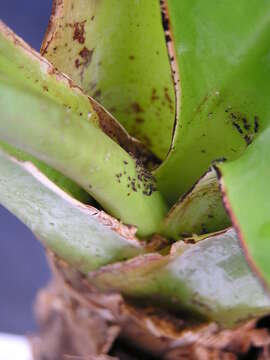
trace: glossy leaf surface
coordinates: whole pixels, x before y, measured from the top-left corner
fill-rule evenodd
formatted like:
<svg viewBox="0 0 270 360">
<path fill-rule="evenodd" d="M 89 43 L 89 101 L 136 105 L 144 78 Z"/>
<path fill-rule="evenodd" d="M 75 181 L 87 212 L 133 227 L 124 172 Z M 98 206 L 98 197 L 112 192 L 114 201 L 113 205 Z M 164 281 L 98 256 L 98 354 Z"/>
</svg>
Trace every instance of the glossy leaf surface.
<svg viewBox="0 0 270 360">
<path fill-rule="evenodd" d="M 213 169 L 210 169 L 192 188 L 189 192 L 185 193 L 172 208 L 164 220 L 162 226 L 162 233 L 177 240 L 184 237 L 189 237 L 194 234 L 201 235 L 224 229 L 230 225 L 230 221 L 222 203 L 222 198 L 216 173 Z"/>
<path fill-rule="evenodd" d="M 270 248 L 270 190 L 269 186 L 270 172 L 270 151 L 269 147 L 270 141 L 270 128 L 261 134 L 259 138 L 249 147 L 244 155 L 236 161 L 225 163 L 219 166 L 221 178 L 221 182 L 224 194 L 225 203 L 231 216 L 234 225 L 237 229 L 245 252 L 252 266 L 263 276 L 263 280 L 270 286 L 270 264 L 269 260 Z"/>
<path fill-rule="evenodd" d="M 167 210 L 159 193 L 154 188 L 154 181 L 133 158 L 98 128 L 90 122 L 80 122 L 80 118 L 75 114 L 67 112 L 65 108 L 30 91 L 26 88 L 15 86 L 0 75 L 0 139 L 5 141 L 33 155 L 56 169 L 77 183 L 97 200 L 107 211 L 128 224 L 138 225 L 140 235 L 149 235 L 156 231 L 162 218 Z M 16 107 L 13 106 L 16 100 Z"/>
<path fill-rule="evenodd" d="M 56 78 L 50 76 L 54 69 L 32 51 L 25 46 L 17 46 L 18 39 L 7 34 L 7 29 L 3 27 L 0 39 L 0 139 L 29 153 L 59 171 L 78 184 L 101 204 L 103 208 L 124 222 L 138 227 L 139 235 L 149 235 L 157 230 L 167 208 L 159 192 L 155 191 L 154 180 L 134 158 L 103 132 L 99 125 L 100 112 L 96 112 L 91 106 L 89 99 L 82 94 L 80 90 L 76 91 L 70 85 L 68 80 L 60 75 Z M 53 88 L 51 96 L 46 96 L 49 88 Z M 43 82 L 44 77 L 48 82 L 46 87 Z M 72 105 L 77 107 L 73 112 Z M 61 94 L 57 98 L 57 90 Z M 68 102 L 62 106 L 63 100 Z M 82 105 L 82 112 L 78 113 Z M 52 94 L 56 95 L 57 102 Z"/>
<path fill-rule="evenodd" d="M 175 112 L 175 98 L 168 55 L 162 25 L 159 1 L 155 0 L 140 1 L 134 0 L 107 0 L 99 1 L 77 0 L 56 0 L 47 34 L 44 40 L 41 52 L 47 58 L 60 70 L 66 73 L 90 95 L 96 99 L 118 119 L 132 135 L 144 142 L 157 156 L 163 159 L 169 150 L 173 128 Z"/>
<path fill-rule="evenodd" d="M 82 91 L 73 81 L 50 64 L 46 59 L 42 57 L 25 43 L 22 39 L 12 32 L 5 24 L 0 21 L 0 69 L 6 74 L 9 79 L 16 79 L 16 83 L 22 84 L 37 92 L 47 98 L 51 99 L 55 102 L 64 106 L 67 110 L 75 113 L 81 117 L 81 121 L 90 121 L 102 130 L 129 152 L 135 155 L 140 152 L 139 145 L 127 133 L 119 123 L 97 103 L 91 98 L 85 95 Z"/>
<path fill-rule="evenodd" d="M 178 97 L 178 116 L 171 151 L 164 163 L 157 171 L 158 183 L 170 202 L 175 202 L 179 196 L 188 190 L 208 168 L 212 161 L 221 158 L 234 159 L 243 153 L 246 148 L 254 139 L 257 133 L 266 127 L 270 118 L 270 105 L 269 101 L 270 85 L 269 57 L 270 47 L 269 39 L 270 35 L 270 2 L 265 0 L 237 1 L 229 0 L 214 2 L 210 0 L 205 1 L 195 0 L 168 0 L 164 1 L 172 32 L 170 46 L 174 46 L 174 54 L 180 77 Z"/>
</svg>

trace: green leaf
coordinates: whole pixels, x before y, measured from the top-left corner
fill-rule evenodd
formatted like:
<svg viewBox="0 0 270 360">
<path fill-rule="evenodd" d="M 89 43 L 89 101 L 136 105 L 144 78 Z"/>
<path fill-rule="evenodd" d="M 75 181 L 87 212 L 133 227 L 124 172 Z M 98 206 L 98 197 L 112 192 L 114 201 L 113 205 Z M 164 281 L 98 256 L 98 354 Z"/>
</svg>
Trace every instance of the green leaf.
<svg viewBox="0 0 270 360">
<path fill-rule="evenodd" d="M 48 179 L 30 162 L 19 161 L 6 155 L 0 150 L 0 202 L 30 228 L 42 242 L 48 248 L 55 252 L 60 258 L 65 260 L 79 270 L 85 272 L 98 268 L 103 265 L 135 256 L 143 252 L 142 246 L 134 236 L 135 229 L 129 229 L 104 213 L 83 204 L 69 196 Z"/>
<path fill-rule="evenodd" d="M 60 70 L 72 77 L 87 93 L 95 98 L 103 105 L 123 124 L 130 134 L 138 138 L 158 156 L 162 159 L 166 156 L 170 146 L 175 114 L 175 98 L 170 66 L 161 19 L 159 1 L 155 0 L 140 1 L 134 0 L 117 0 L 95 1 L 88 2 L 84 0 L 57 0 L 55 6 L 47 34 L 44 40 L 41 52 L 47 58 Z"/>
<path fill-rule="evenodd" d="M 269 186 L 270 170 L 270 151 L 269 147 L 270 141 L 270 128 L 267 128 L 247 150 L 245 154 L 237 160 L 223 164 L 218 166 L 221 178 L 220 180 L 222 187 L 225 203 L 234 225 L 238 231 L 245 253 L 252 267 L 262 276 L 264 281 L 270 286 L 270 264 L 269 260 L 270 248 L 270 190 Z"/>
<path fill-rule="evenodd" d="M 61 173 L 45 164 L 45 163 L 38 160 L 34 157 L 22 151 L 15 148 L 4 142 L 0 142 L 0 148 L 6 153 L 14 157 L 19 160 L 24 161 L 28 161 L 32 163 L 44 174 L 54 183 L 63 190 L 76 199 L 84 203 L 94 204 L 94 200 L 90 196 L 90 195 L 70 179 L 62 175 Z"/>
<path fill-rule="evenodd" d="M 63 107 L 23 87 L 21 88 L 11 83 L 0 74 L 0 138 L 5 141 L 31 154 L 62 173 L 77 183 L 97 200 L 106 210 L 126 223 L 136 225 L 141 235 L 149 235 L 157 229 L 167 209 L 163 204 L 161 196 L 154 188 L 154 181 L 134 159 L 108 137 L 98 128 L 90 122 L 84 122 L 75 114 L 69 112 Z"/>
<path fill-rule="evenodd" d="M 99 202 L 103 208 L 124 222 L 138 227 L 138 234 L 142 236 L 150 235 L 157 230 L 163 217 L 167 211 L 167 207 L 158 191 L 155 191 L 155 182 L 149 173 L 142 167 L 138 161 L 104 133 L 100 127 L 100 119 L 103 109 L 94 111 L 88 98 L 82 94 L 80 90 L 74 89 L 72 83 L 59 74 L 49 65 L 12 34 L 7 36 L 7 28 L 0 32 L 0 139 L 30 154 L 59 171 L 79 185 Z M 44 90 L 44 77 L 47 84 Z M 110 123 L 105 119 L 106 124 L 110 127 Z M 96 103 L 95 110 L 99 108 Z"/>
<path fill-rule="evenodd" d="M 105 129 L 103 110 L 99 108 L 100 118 L 95 112 L 90 99 L 81 92 L 79 88 L 74 85 L 71 80 L 61 74 L 37 53 L 32 50 L 28 45 L 0 21 L 0 67 L 10 79 L 15 77 L 17 82 L 27 84 L 30 88 L 59 103 L 81 116 L 85 116 L 91 114 L 91 119 Z M 9 154 L 14 155 L 18 158 L 31 161 L 54 182 L 64 190 L 79 200 L 85 202 L 92 202 L 90 195 L 83 190 L 79 186 L 59 172 L 33 157 L 9 145 L 2 142 L 0 146 L 6 150 Z M 108 126 L 110 119 L 106 116 L 107 127 L 110 131 L 110 135 L 121 144 L 125 146 L 131 141 L 131 146 L 127 149 L 132 152 L 137 151 L 133 149 L 136 145 L 132 145 L 132 141 L 124 131 L 112 120 L 113 123 Z M 69 91 L 71 87 L 74 91 Z M 92 103 L 97 107 L 97 104 Z"/>
<path fill-rule="evenodd" d="M 269 56 L 270 50 L 270 2 L 266 0 L 259 1 L 255 0 L 248 1 L 244 0 L 235 1 L 231 0 L 218 1 L 182 0 L 167 0 L 167 14 L 169 18 L 172 34 L 166 34 L 174 41 L 169 43 L 171 54 L 174 46 L 175 66 L 179 71 L 180 81 L 178 88 L 177 119 L 172 148 L 168 157 L 156 173 L 159 186 L 170 202 L 175 202 L 180 195 L 187 191 L 192 185 L 208 168 L 213 160 L 222 157 L 229 159 L 234 159 L 239 157 L 253 140 L 257 133 L 267 126 L 270 116 L 270 104 L 269 100 L 270 86 Z"/>
<path fill-rule="evenodd" d="M 7 75 L 9 79 L 14 79 L 18 82 L 34 90 L 57 103 L 65 106 L 67 110 L 74 112 L 82 118 L 82 121 L 91 121 L 103 130 L 109 136 L 117 142 L 129 152 L 136 156 L 140 155 L 141 149 L 137 142 L 131 137 L 127 133 L 121 125 L 95 101 L 91 98 L 85 95 L 79 87 L 69 78 L 65 75 L 61 73 L 46 60 L 31 48 L 20 38 L 9 29 L 5 24 L 0 21 L 0 69 Z"/>
<path fill-rule="evenodd" d="M 164 220 L 161 229 L 162 234 L 177 240 L 180 238 L 191 236 L 194 234 L 200 235 L 224 229 L 230 225 L 230 221 L 222 203 L 222 198 L 216 173 L 212 168 L 190 189 L 190 191 L 184 194 L 180 199 L 172 208 Z"/>
<path fill-rule="evenodd" d="M 144 255 L 123 263 L 119 263 L 105 267 L 89 275 L 90 280 L 94 282 L 100 289 L 121 291 L 126 297 L 142 301 L 143 304 L 160 305 L 185 315 L 191 312 L 197 314 L 206 321 L 215 321 L 226 327 L 231 327 L 252 318 L 269 313 L 270 307 L 270 301 L 257 280 L 252 273 L 246 263 L 240 247 L 234 229 L 229 230 L 212 235 L 208 238 L 193 245 L 187 245 L 179 241 L 171 254 L 165 257 L 155 254 Z"/>
<path fill-rule="evenodd" d="M 9 77 L 14 78 L 14 74 L 18 82 L 26 83 L 34 89 L 43 93 L 50 97 L 54 98 L 61 103 L 67 102 L 75 105 L 70 96 L 67 100 L 66 96 L 68 93 L 63 85 L 63 81 L 68 81 L 64 78 L 59 82 L 55 81 L 54 76 L 49 75 L 50 66 L 35 53 L 19 38 L 9 29 L 2 23 L 0 21 L 0 54 L 4 54 L 6 56 L 0 55 L 0 68 L 5 70 Z M 29 155 L 2 142 L 0 147 L 5 149 L 8 153 L 13 154 L 22 159 L 28 160 L 35 163 L 36 166 L 44 172 L 51 180 L 55 182 L 64 190 L 82 202 L 88 202 L 92 201 L 90 195 L 69 179 L 65 177 L 60 173 Z M 43 66 L 48 68 L 48 74 L 43 73 L 41 78 L 40 67 Z M 84 108 L 83 101 L 80 101 L 80 107 Z M 59 73 L 54 75 L 60 77 Z M 18 67 L 21 70 L 18 72 Z"/>
</svg>

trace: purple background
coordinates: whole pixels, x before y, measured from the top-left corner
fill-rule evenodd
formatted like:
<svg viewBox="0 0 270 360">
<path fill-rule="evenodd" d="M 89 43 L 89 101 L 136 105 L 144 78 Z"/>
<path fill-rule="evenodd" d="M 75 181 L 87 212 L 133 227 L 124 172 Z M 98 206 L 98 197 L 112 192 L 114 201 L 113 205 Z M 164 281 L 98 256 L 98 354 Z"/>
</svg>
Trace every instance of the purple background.
<svg viewBox="0 0 270 360">
<path fill-rule="evenodd" d="M 32 305 L 38 288 L 45 285 L 49 278 L 49 273 L 44 256 L 44 252 L 41 246 L 28 229 L 6 210 L 0 207 L 0 332 L 25 333 L 35 330 L 36 326 L 32 312 Z M 38 50 L 40 46 L 48 21 L 51 9 L 52 0 L 0 0 L 0 19 L 6 23 L 9 27 L 22 37 L 31 45 Z"/>
</svg>

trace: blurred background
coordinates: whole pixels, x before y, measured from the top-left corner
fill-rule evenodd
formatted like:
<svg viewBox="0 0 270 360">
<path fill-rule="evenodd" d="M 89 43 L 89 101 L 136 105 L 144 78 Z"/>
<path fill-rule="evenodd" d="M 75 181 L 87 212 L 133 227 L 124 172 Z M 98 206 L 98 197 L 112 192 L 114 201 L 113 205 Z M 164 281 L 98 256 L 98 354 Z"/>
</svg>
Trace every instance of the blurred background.
<svg viewBox="0 0 270 360">
<path fill-rule="evenodd" d="M 6 210 L 0 207 L 0 332 L 9 332 L 19 334 L 30 333 L 36 329 L 36 324 L 32 311 L 32 307 L 37 290 L 46 284 L 49 278 L 49 272 L 42 247 L 29 230 L 12 215 Z M 33 47 L 38 51 L 48 23 L 51 10 L 52 0 L 0 0 L 0 19 L 19 35 Z"/>
</svg>

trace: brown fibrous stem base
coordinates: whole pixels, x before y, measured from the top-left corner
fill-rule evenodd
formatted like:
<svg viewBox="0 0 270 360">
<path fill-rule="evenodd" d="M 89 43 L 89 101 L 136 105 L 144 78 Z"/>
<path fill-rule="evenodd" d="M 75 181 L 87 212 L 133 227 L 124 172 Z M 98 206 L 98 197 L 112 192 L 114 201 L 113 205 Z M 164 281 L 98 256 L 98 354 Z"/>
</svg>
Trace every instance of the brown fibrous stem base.
<svg viewBox="0 0 270 360">
<path fill-rule="evenodd" d="M 60 260 L 49 254 L 50 261 L 54 277 L 53 282 L 46 288 L 39 293 L 36 305 L 36 313 L 41 329 L 40 334 L 31 338 L 34 360 L 107 360 L 111 359 L 128 360 L 160 359 L 169 360 L 187 359 L 194 360 L 223 360 L 254 359 L 263 360 L 270 359 L 270 317 L 250 321 L 233 330 L 221 329 L 214 323 L 193 326 L 188 322 L 159 309 L 134 305 L 117 293 L 101 293 L 82 275 Z"/>
</svg>

